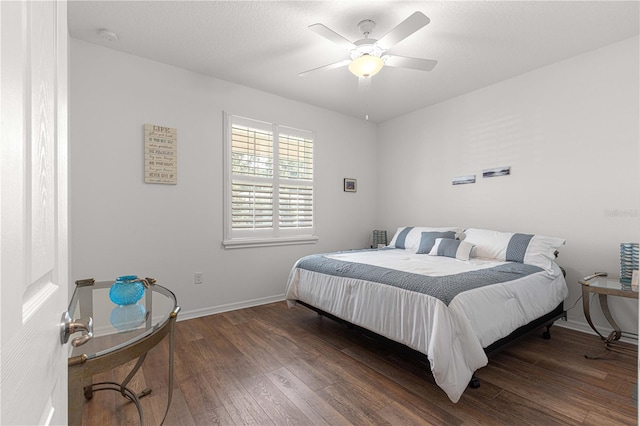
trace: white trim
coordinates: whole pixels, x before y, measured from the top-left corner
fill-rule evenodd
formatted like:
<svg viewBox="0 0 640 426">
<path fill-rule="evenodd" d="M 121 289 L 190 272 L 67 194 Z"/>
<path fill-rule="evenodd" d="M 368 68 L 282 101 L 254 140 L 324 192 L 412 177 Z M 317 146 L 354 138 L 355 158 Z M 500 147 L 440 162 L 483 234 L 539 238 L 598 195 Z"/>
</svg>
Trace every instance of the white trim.
<svg viewBox="0 0 640 426">
<path fill-rule="evenodd" d="M 273 233 L 272 234 L 273 238 L 280 239 L 279 213 L 280 189 L 280 174 L 279 133 L 278 125 L 272 123 L 271 130 L 272 137 L 273 169 L 272 186 L 273 193 L 272 228 Z M 274 208 L 278 205 L 278 209 Z"/>
<path fill-rule="evenodd" d="M 236 310 L 258 306 L 283 301 L 286 299 L 284 294 L 279 295 L 266 297 L 233 303 L 188 311 L 181 311 L 177 318 L 177 321 L 182 321 L 221 313 Z"/>
<path fill-rule="evenodd" d="M 282 237 L 278 238 L 261 238 L 231 239 L 233 240 L 225 239 L 222 244 L 225 248 L 230 249 L 236 248 L 255 247 L 277 246 L 286 245 L 309 244 L 313 244 L 318 241 L 319 237 L 314 235 L 309 236 Z"/>
<path fill-rule="evenodd" d="M 554 322 L 554 325 L 572 330 L 581 332 L 595 336 L 598 335 L 593 331 L 589 325 L 580 321 L 570 320 L 558 320 Z M 638 341 L 634 339 L 623 336 L 619 341 L 622 342 L 632 344 L 638 346 Z M 612 328 L 602 327 L 602 331 L 603 335 L 607 336 L 613 330 Z M 552 339 L 553 337 L 553 333 L 551 329 Z M 600 331 L 600 327 L 598 326 L 598 327 Z"/>
<path fill-rule="evenodd" d="M 177 321 L 187 320 L 221 313 L 236 310 L 248 308 L 282 301 L 286 301 L 285 294 L 278 295 L 221 305 L 188 311 L 181 311 L 178 316 Z M 567 320 L 561 319 L 554 322 L 557 326 L 593 335 L 597 335 L 589 326 L 579 321 Z M 620 341 L 638 346 L 638 341 L 633 339 L 622 337 Z"/>
<path fill-rule="evenodd" d="M 223 232 L 224 240 L 227 240 L 231 238 L 231 169 L 231 157 L 230 153 L 231 145 L 230 141 L 231 135 L 229 131 L 230 127 L 229 124 L 230 114 L 223 112 L 223 120 L 224 126 L 223 130 L 224 134 L 223 153 L 223 201 L 223 224 L 224 228 Z"/>
</svg>

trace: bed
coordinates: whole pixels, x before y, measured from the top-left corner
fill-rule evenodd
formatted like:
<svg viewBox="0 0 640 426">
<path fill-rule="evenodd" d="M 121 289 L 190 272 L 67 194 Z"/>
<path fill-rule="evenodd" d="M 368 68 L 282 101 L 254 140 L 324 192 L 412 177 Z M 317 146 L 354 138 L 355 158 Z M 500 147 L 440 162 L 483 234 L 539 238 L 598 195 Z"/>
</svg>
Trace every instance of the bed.
<svg viewBox="0 0 640 426">
<path fill-rule="evenodd" d="M 568 292 L 561 268 L 554 261 L 557 250 L 565 241 L 559 238 L 471 228 L 463 231 L 458 228 L 400 227 L 386 248 L 319 254 L 303 257 L 294 264 L 288 279 L 286 298 L 291 307 L 298 303 L 370 331 L 426 355 L 435 381 L 453 402 L 457 402 L 471 381 L 475 371 L 488 363 L 487 356 L 532 327 L 548 326 L 563 313 L 562 304 Z"/>
</svg>

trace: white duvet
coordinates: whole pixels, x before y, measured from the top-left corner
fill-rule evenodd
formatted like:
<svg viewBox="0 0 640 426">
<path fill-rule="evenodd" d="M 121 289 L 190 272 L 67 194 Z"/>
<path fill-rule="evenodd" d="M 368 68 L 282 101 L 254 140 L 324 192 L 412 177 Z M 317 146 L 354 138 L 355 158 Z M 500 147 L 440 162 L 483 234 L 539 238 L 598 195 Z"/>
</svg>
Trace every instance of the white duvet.
<svg viewBox="0 0 640 426">
<path fill-rule="evenodd" d="M 300 300 L 354 324 L 406 345 L 427 355 L 435 381 L 453 402 L 457 402 L 466 388 L 475 370 L 486 365 L 488 361 L 483 348 L 508 335 L 519 327 L 551 311 L 566 298 L 568 292 L 564 278 L 558 266 L 554 264 L 553 273 L 542 271 L 513 281 L 481 287 L 458 294 L 447 306 L 437 298 L 392 286 L 358 279 L 346 278 L 300 269 L 295 264 L 290 274 L 286 294 L 290 306 Z M 474 259 L 463 261 L 452 258 L 410 253 L 404 250 L 380 250 L 333 253 L 324 256 L 345 261 L 375 265 L 423 275 L 441 276 L 493 267 L 505 262 Z"/>
</svg>

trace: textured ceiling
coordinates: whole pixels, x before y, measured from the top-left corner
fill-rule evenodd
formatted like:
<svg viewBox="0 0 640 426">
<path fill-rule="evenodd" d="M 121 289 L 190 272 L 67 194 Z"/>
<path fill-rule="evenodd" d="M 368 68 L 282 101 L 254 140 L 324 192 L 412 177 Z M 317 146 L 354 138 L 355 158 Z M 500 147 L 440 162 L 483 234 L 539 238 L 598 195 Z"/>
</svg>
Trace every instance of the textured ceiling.
<svg viewBox="0 0 640 426">
<path fill-rule="evenodd" d="M 379 122 L 461 95 L 526 72 L 639 34 L 640 1 L 565 1 L 498 2 L 470 1 L 415 2 L 409 1 L 354 1 L 68 1 L 68 23 L 71 37 L 211 76 L 360 118 L 368 114 L 370 121 Z M 299 72 L 348 58 L 347 52 L 306 28 L 311 24 L 322 23 L 351 41 L 363 38 L 356 26 L 363 19 L 373 19 L 377 25 L 370 37 L 379 38 L 417 10 L 430 17 L 430 24 L 408 37 L 391 50 L 394 54 L 439 60 L 432 72 L 386 67 L 372 78 L 372 85 L 366 92 L 358 92 L 358 80 L 345 67 L 303 77 L 296 76 Z M 118 41 L 109 41 L 99 36 L 99 29 L 108 29 L 118 34 Z"/>
</svg>

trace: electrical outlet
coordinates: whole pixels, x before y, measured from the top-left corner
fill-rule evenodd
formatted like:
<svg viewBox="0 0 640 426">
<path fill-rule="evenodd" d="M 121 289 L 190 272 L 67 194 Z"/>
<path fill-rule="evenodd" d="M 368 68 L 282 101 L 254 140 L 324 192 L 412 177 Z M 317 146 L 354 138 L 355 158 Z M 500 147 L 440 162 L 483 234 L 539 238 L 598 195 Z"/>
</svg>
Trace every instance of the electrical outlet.
<svg viewBox="0 0 640 426">
<path fill-rule="evenodd" d="M 203 282 L 203 273 L 201 272 L 196 272 L 194 275 L 194 284 L 202 284 Z"/>
</svg>

